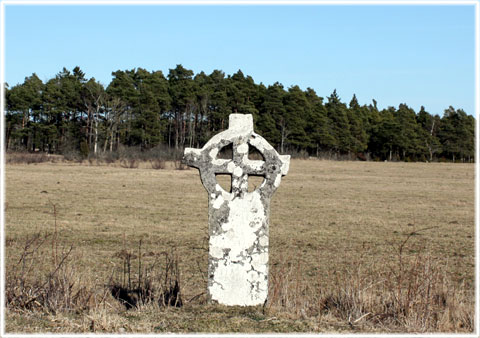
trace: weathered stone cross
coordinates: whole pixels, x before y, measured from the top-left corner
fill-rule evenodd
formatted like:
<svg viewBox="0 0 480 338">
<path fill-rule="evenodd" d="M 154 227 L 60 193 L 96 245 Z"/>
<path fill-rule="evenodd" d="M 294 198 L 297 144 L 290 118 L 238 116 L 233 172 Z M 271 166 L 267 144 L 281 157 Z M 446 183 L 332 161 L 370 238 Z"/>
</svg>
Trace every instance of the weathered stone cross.
<svg viewBox="0 0 480 338">
<path fill-rule="evenodd" d="M 211 138 L 202 149 L 185 148 L 184 160 L 188 165 L 199 169 L 202 182 L 208 193 L 209 199 L 209 246 L 208 291 L 210 300 L 227 305 L 258 305 L 266 302 L 268 291 L 268 275 L 269 213 L 271 197 L 280 184 L 281 177 L 288 172 L 290 155 L 279 155 L 267 141 L 253 131 L 253 115 L 231 114 L 229 118 L 229 128 Z M 230 192 L 224 190 L 216 181 L 216 174 L 228 174 L 232 176 Z M 264 177 L 263 183 L 254 191 L 248 192 L 248 175 Z M 233 159 L 220 159 L 216 157 L 222 148 L 231 144 L 233 148 Z M 264 161 L 248 159 L 249 147 L 254 147 L 262 154 Z"/>
</svg>

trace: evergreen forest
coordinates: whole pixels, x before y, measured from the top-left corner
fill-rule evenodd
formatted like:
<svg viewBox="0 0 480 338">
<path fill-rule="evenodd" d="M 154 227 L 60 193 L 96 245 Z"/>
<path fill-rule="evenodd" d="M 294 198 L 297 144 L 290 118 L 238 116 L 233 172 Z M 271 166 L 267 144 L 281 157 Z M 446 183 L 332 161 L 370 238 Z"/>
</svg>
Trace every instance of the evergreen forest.
<svg viewBox="0 0 480 338">
<path fill-rule="evenodd" d="M 140 154 L 159 148 L 180 156 L 184 147 L 201 147 L 214 135 L 228 127 L 228 116 L 232 113 L 253 114 L 256 132 L 261 135 L 281 153 L 305 157 L 309 156 L 333 159 L 408 161 L 439 161 L 474 162 L 474 144 L 475 118 L 461 109 L 446 107 L 442 116 L 429 114 L 423 107 L 417 112 L 405 103 L 379 110 L 374 99 L 369 105 L 360 105 L 355 95 L 346 104 L 335 90 L 326 98 L 319 96 L 311 87 L 304 90 L 297 86 L 286 88 L 278 82 L 271 85 L 257 84 L 252 77 L 239 71 L 229 76 L 220 70 L 214 70 L 211 74 L 197 73 L 178 65 L 165 74 L 161 71 L 148 71 L 144 69 L 118 70 L 112 73 L 113 79 L 106 87 L 93 78 L 88 79 L 78 66 L 70 71 L 65 68 L 45 83 L 34 73 L 21 84 L 10 87 L 5 83 L 5 145 L 7 152 L 40 152 L 73 156 L 83 158 L 105 154 L 116 154 L 127 149 L 135 149 Z"/>
</svg>

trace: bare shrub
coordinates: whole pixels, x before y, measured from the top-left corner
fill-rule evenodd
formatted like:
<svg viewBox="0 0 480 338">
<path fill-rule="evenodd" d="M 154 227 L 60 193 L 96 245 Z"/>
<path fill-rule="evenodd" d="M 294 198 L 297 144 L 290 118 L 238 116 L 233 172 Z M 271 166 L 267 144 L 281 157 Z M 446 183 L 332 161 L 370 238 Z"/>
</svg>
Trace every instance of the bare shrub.
<svg viewBox="0 0 480 338">
<path fill-rule="evenodd" d="M 51 159 L 47 154 L 42 152 L 32 153 L 23 152 L 21 153 L 7 153 L 6 156 L 6 163 L 9 164 L 35 164 L 40 163 L 47 162 L 51 161 Z"/>
<path fill-rule="evenodd" d="M 161 159 L 153 159 L 155 160 L 150 160 L 150 161 L 152 168 L 153 169 L 157 170 L 161 169 L 165 169 L 166 165 L 166 164 L 165 160 Z"/>
<path fill-rule="evenodd" d="M 85 274 L 77 270 L 77 265 L 79 257 L 75 255 L 73 246 L 68 247 L 63 245 L 59 248 L 56 205 L 52 203 L 54 220 L 54 233 L 37 233 L 26 240 L 18 260 L 11 262 L 6 266 L 5 281 L 5 288 L 6 304 L 8 308 L 23 311 L 27 310 L 51 313 L 57 313 L 61 311 L 71 311 L 78 312 L 93 309 L 105 301 L 105 292 L 98 298 L 99 294 L 96 289 L 87 278 Z"/>
<path fill-rule="evenodd" d="M 124 160 L 134 159 L 139 160 L 143 160 L 143 153 L 141 147 L 138 146 L 132 147 L 119 146 L 117 150 L 118 156 L 118 157 L 121 161 Z"/>
<path fill-rule="evenodd" d="M 98 165 L 101 163 L 101 159 L 100 161 L 97 157 L 92 156 L 88 156 L 88 158 L 87 159 L 90 166 L 95 165 L 95 164 Z"/>
<path fill-rule="evenodd" d="M 67 149 L 63 151 L 64 160 L 69 161 L 80 163 L 83 161 L 83 157 L 82 157 L 81 153 L 73 149 Z"/>
<path fill-rule="evenodd" d="M 175 160 L 174 162 L 174 166 L 176 170 L 187 170 L 190 168 L 181 160 Z"/>
<path fill-rule="evenodd" d="M 120 163 L 121 167 L 131 169 L 137 169 L 139 166 L 139 162 L 136 160 L 138 159 L 130 158 L 128 159 L 122 159 Z"/>
<path fill-rule="evenodd" d="M 119 159 L 119 155 L 118 152 L 114 151 L 114 152 L 107 151 L 99 154 L 98 157 L 101 161 L 107 163 L 107 164 L 111 164 L 115 162 Z"/>
<path fill-rule="evenodd" d="M 181 158 L 183 155 L 183 151 L 180 149 L 169 148 L 168 146 L 164 145 L 158 145 L 144 152 L 144 155 L 145 159 L 152 159 L 154 160 L 158 158 L 165 160 L 173 160 L 177 158 Z"/>
<path fill-rule="evenodd" d="M 131 308 L 138 307 L 155 301 L 161 306 L 168 306 L 181 307 L 183 304 L 181 297 L 180 286 L 180 275 L 177 258 L 173 249 L 171 253 L 166 252 L 156 253 L 151 252 L 142 254 L 141 247 L 142 242 L 139 240 L 138 253 L 136 256 L 132 250 L 128 250 L 124 247 L 121 251 L 116 253 L 114 257 L 122 259 L 122 270 L 117 272 L 117 277 L 108 283 L 110 291 L 113 297 L 121 302 L 127 310 Z M 147 256 L 153 258 L 148 264 L 143 261 Z M 137 265 L 134 273 L 133 265 L 135 261 Z"/>
<path fill-rule="evenodd" d="M 296 159 L 308 159 L 309 157 L 309 155 L 307 151 L 305 150 L 301 150 L 299 151 L 295 149 L 290 149 L 285 152 L 286 153 L 290 154 L 291 158 Z"/>
<path fill-rule="evenodd" d="M 62 249 L 58 256 L 56 251 L 57 247 L 55 237 L 50 234 L 43 235 L 38 233 L 26 240 L 20 257 L 15 264 L 6 267 L 5 286 L 6 304 L 8 308 L 23 310 L 37 310 L 50 313 L 56 313 L 60 311 L 83 311 L 92 307 L 92 301 L 95 293 L 82 274 L 77 271 L 72 247 Z M 46 244 L 51 238 L 54 245 L 55 251 L 52 247 L 52 253 L 54 260 L 50 261 L 46 252 Z M 39 267 L 45 267 L 45 272 L 41 272 Z"/>
</svg>

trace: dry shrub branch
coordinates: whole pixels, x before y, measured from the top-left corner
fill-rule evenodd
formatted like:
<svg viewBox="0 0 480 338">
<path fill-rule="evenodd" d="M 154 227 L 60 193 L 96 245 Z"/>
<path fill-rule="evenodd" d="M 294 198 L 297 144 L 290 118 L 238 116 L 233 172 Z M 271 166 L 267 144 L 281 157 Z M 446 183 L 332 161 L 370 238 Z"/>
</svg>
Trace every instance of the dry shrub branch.
<svg viewBox="0 0 480 338">
<path fill-rule="evenodd" d="M 56 313 L 60 311 L 82 311 L 91 308 L 91 300 L 95 298 L 93 289 L 83 275 L 76 270 L 76 259 L 73 246 L 62 248 L 60 254 L 56 253 L 57 247 L 55 242 L 56 238 L 50 234 L 37 233 L 26 240 L 23 250 L 18 261 L 6 269 L 6 302 L 8 307 L 19 310 L 38 310 L 50 313 Z M 47 241 L 53 239 L 52 260 L 48 259 Z"/>
<path fill-rule="evenodd" d="M 83 311 L 91 308 L 98 299 L 94 288 L 84 275 L 77 270 L 79 256 L 75 255 L 73 246 L 62 246 L 59 254 L 59 245 L 57 225 L 57 210 L 56 205 L 50 202 L 53 208 L 54 226 L 53 233 L 37 233 L 26 240 L 18 260 L 6 267 L 5 284 L 6 304 L 10 309 L 25 310 L 38 310 L 50 313 L 56 313 L 60 311 Z M 47 257 L 51 256 L 51 260 Z"/>
</svg>

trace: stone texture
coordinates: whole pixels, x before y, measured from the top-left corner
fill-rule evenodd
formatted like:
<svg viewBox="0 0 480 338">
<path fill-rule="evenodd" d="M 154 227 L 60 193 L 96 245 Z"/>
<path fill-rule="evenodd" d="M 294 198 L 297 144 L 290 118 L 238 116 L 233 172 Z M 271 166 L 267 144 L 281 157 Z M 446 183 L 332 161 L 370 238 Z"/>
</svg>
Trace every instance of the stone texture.
<svg viewBox="0 0 480 338">
<path fill-rule="evenodd" d="M 224 305 L 258 305 L 266 302 L 268 291 L 268 233 L 270 202 L 271 197 L 280 184 L 281 177 L 288 173 L 290 156 L 278 154 L 266 140 L 254 132 L 252 115 L 231 114 L 228 129 L 212 137 L 202 149 L 185 148 L 184 159 L 186 164 L 199 169 L 201 180 L 209 195 L 209 243 L 208 294 L 210 299 Z M 231 191 L 225 191 L 216 181 L 215 174 L 228 174 L 232 175 Z M 254 192 L 248 192 L 248 175 L 264 176 L 263 182 Z M 230 144 L 234 147 L 232 159 L 222 159 L 216 158 L 222 148 Z M 249 147 L 254 147 L 263 155 L 264 161 L 248 159 Z"/>
</svg>

